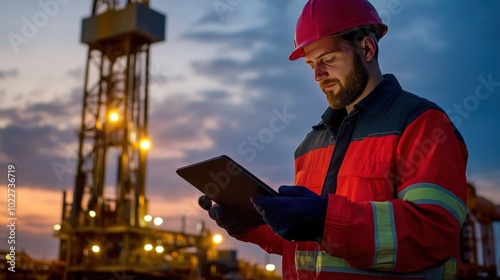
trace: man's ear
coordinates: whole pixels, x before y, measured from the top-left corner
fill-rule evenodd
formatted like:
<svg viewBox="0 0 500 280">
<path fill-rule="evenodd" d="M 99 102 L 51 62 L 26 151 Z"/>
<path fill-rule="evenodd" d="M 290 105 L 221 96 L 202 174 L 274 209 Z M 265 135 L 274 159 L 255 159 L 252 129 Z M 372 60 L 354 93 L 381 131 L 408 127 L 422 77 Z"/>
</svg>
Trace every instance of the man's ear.
<svg viewBox="0 0 500 280">
<path fill-rule="evenodd" d="M 373 36 L 369 35 L 363 38 L 360 43 L 361 47 L 362 48 L 364 57 L 366 62 L 370 62 L 375 57 L 377 50 L 378 46 L 376 40 Z"/>
</svg>

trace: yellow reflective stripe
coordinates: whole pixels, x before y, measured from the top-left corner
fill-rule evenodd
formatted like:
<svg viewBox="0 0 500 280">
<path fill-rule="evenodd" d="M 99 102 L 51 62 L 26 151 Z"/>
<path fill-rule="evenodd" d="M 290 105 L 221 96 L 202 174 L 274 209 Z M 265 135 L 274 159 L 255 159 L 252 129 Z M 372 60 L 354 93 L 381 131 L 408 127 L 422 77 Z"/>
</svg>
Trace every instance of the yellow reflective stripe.
<svg viewBox="0 0 500 280">
<path fill-rule="evenodd" d="M 457 268 L 457 260 L 456 258 L 452 258 L 444 264 L 444 275 L 443 279 L 446 280 L 451 280 L 455 279 L 456 272 Z"/>
<path fill-rule="evenodd" d="M 364 275 L 371 276 L 380 277 L 380 279 L 389 279 L 393 277 L 404 278 L 412 278 L 425 279 L 426 272 L 411 273 L 407 273 L 403 274 L 371 270 L 367 270 L 352 268 L 347 261 L 341 258 L 334 257 L 325 252 L 319 252 L 317 262 L 317 272 L 323 271 L 324 272 L 330 272 L 350 274 L 357 275 Z"/>
<path fill-rule="evenodd" d="M 305 270 L 316 271 L 316 263 L 318 252 L 316 251 L 304 251 L 299 250 L 295 251 L 295 263 L 297 270 Z"/>
<path fill-rule="evenodd" d="M 427 269 L 425 279 L 430 280 L 440 279 L 441 280 L 451 280 L 455 279 L 457 266 L 457 259 L 455 258 L 451 258 L 444 264 L 438 267 L 431 268 Z"/>
<path fill-rule="evenodd" d="M 369 202 L 372 204 L 374 220 L 375 250 L 375 255 L 374 255 L 372 268 L 381 271 L 390 271 L 394 270 L 396 261 L 397 243 L 393 209 L 392 203 L 388 202 Z"/>
<path fill-rule="evenodd" d="M 466 206 L 462 200 L 458 198 L 455 194 L 445 189 L 438 185 L 429 183 L 420 183 L 408 187 L 397 195 L 398 197 L 404 200 L 417 204 L 431 204 L 440 206 L 447 210 L 456 218 L 461 226 L 465 220 L 466 214 Z"/>
<path fill-rule="evenodd" d="M 304 251 L 298 250 L 295 252 L 296 270 L 316 271 L 317 273 L 322 272 L 345 273 L 345 274 L 362 275 L 381 277 L 381 279 L 389 279 L 393 277 L 404 278 L 413 278 L 434 280 L 436 279 L 453 280 L 456 274 L 457 259 L 453 258 L 449 260 L 442 266 L 428 269 L 417 273 L 394 273 L 381 271 L 357 269 L 351 267 L 347 261 L 341 258 L 334 257 L 323 251 Z"/>
<path fill-rule="evenodd" d="M 326 269 L 328 271 L 328 267 L 337 269 L 342 268 L 350 268 L 350 265 L 343 259 L 331 256 L 325 252 L 321 251 L 305 251 L 297 250 L 295 253 L 295 264 L 297 269 L 300 270 L 321 271 Z"/>
<path fill-rule="evenodd" d="M 351 267 L 347 261 L 341 258 L 335 257 L 332 256 L 325 252 L 319 252 L 318 256 L 317 267 L 318 271 L 325 270 L 329 270 L 326 268 L 334 268 L 338 269 L 343 268 L 351 268 Z"/>
</svg>

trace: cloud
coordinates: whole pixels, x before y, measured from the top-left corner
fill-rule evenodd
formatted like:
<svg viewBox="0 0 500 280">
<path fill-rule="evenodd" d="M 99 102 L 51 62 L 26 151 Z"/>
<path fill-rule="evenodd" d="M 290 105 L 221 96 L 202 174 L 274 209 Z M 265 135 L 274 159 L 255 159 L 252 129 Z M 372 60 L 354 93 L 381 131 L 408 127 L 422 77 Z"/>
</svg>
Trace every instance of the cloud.
<svg viewBox="0 0 500 280">
<path fill-rule="evenodd" d="M 441 51 L 447 48 L 447 45 L 440 35 L 443 31 L 440 24 L 436 20 L 432 20 L 427 17 L 415 18 L 405 27 L 404 32 L 400 32 L 395 35 L 396 39 L 403 43 L 412 44 L 423 47 L 431 51 Z"/>
<path fill-rule="evenodd" d="M 158 65 L 153 65 L 150 70 L 149 75 L 149 85 L 150 93 L 155 87 L 164 85 L 168 83 L 168 82 L 179 81 L 184 81 L 184 77 L 183 77 L 179 75 L 175 75 L 169 74 L 167 70 L 162 68 Z"/>
<path fill-rule="evenodd" d="M 10 77 L 17 77 L 19 74 L 17 69 L 3 70 L 0 69 L 0 80 L 6 79 Z"/>
<path fill-rule="evenodd" d="M 78 121 L 79 114 L 78 113 L 81 109 L 81 96 L 83 92 L 81 88 L 76 88 L 69 90 L 69 94 L 62 98 L 54 96 L 52 100 L 37 102 L 27 102 L 22 104 L 25 106 L 21 106 L 14 109 L 12 107 L 3 109 L 0 109 L 0 121 L 18 127 L 31 127 L 48 125 L 60 128 L 77 127 L 75 122 Z M 29 94 L 36 94 L 36 90 Z"/>
<path fill-rule="evenodd" d="M 81 107 L 78 95 L 82 95 L 80 89 L 73 89 L 66 99 L 59 98 L 46 102 L 27 104 L 23 107 L 0 109 L 0 144 L 2 152 L 0 163 L 15 163 L 21 174 L 25 174 L 20 179 L 23 184 L 39 187 L 45 189 L 60 189 L 70 186 L 73 181 L 73 168 L 76 152 L 77 131 Z M 64 174 L 53 166 L 66 167 Z"/>
<path fill-rule="evenodd" d="M 54 256 L 57 249 L 57 240 L 51 236 L 53 232 L 53 225 L 60 222 L 62 210 L 62 193 L 58 191 L 44 190 L 27 185 L 23 179 L 30 174 L 24 171 L 19 165 L 16 170 L 18 177 L 19 183 L 15 190 L 16 200 L 16 207 L 15 217 L 17 217 L 16 223 L 17 227 L 16 242 L 21 245 L 15 247 L 24 250 L 28 250 L 29 255 L 32 252 L 31 247 L 43 248 L 35 253 L 36 257 L 47 257 L 47 254 Z M 0 248 L 5 248 L 9 229 L 3 226 L 0 230 Z M 7 196 L 1 196 L 0 201 L 1 205 L 7 205 Z M 2 207 L 0 214 L 3 217 L 7 217 L 7 207 Z M 8 187 L 4 185 L 1 188 L 5 189 Z M 42 245 L 40 239 L 44 240 Z M 36 239 L 36 243 L 32 241 Z M 43 253 L 39 252 L 46 251 Z"/>
<path fill-rule="evenodd" d="M 79 81 L 83 81 L 84 75 L 84 71 L 83 67 L 79 66 L 78 67 L 71 69 L 69 69 L 66 73 L 68 76 L 73 78 Z"/>
<path fill-rule="evenodd" d="M 209 12 L 211 13 L 207 13 L 198 20 L 196 24 L 199 25 L 218 24 L 216 25 L 225 24 L 225 22 L 221 20 L 221 19 L 216 12 Z"/>
<path fill-rule="evenodd" d="M 226 58 L 219 59 L 210 61 L 197 61 L 193 62 L 191 66 L 197 74 L 204 75 L 213 78 L 221 79 L 223 83 L 232 84 L 241 82 L 239 78 L 245 68 L 244 68 L 242 64 L 232 59 Z"/>
</svg>

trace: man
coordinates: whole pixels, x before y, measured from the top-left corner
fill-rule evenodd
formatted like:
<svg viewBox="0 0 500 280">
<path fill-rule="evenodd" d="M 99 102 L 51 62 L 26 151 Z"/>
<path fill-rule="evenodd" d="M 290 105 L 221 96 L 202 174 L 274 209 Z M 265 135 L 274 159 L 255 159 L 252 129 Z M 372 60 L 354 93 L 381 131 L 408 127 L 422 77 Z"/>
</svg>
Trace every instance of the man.
<svg viewBox="0 0 500 280">
<path fill-rule="evenodd" d="M 305 62 L 313 71 L 315 80 L 326 96 L 329 106 L 322 116 L 322 120 L 305 138 L 295 152 L 295 186 L 281 186 L 278 197 L 252 197 L 252 202 L 267 224 L 259 227 L 245 227 L 244 217 L 235 217 L 231 211 L 212 204 L 205 196 L 200 197 L 199 203 L 217 223 L 231 235 L 242 241 L 255 243 L 268 252 L 283 255 L 283 279 L 454 279 L 459 253 L 459 234 L 466 215 L 466 173 L 467 152 L 463 139 L 441 108 L 431 102 L 403 90 L 394 75 L 382 75 L 377 61 L 378 49 L 377 41 L 388 31 L 373 6 L 365 0 L 308 0 L 297 22 L 294 50 L 290 56 L 291 61 L 305 56 Z"/>
</svg>

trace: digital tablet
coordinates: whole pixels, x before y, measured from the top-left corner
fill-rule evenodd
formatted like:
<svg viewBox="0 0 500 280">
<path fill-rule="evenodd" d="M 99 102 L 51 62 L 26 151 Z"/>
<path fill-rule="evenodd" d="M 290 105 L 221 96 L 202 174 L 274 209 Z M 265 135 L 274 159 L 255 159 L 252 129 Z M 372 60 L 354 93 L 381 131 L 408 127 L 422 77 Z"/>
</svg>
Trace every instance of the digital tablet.
<svg viewBox="0 0 500 280">
<path fill-rule="evenodd" d="M 224 155 L 212 158 L 176 169 L 176 173 L 207 196 L 216 203 L 225 208 L 236 212 L 245 220 L 245 224 L 252 226 L 262 225 L 265 224 L 261 216 L 255 209 L 249 198 L 255 195 L 277 196 L 277 192 L 229 157 Z"/>
</svg>

